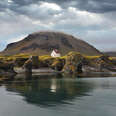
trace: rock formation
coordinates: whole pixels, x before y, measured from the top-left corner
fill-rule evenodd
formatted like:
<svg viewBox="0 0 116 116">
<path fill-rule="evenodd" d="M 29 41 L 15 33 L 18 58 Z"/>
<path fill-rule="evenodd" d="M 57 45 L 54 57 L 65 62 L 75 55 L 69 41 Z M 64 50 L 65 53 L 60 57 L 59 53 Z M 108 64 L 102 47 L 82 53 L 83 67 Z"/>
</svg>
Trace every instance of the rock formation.
<svg viewBox="0 0 116 116">
<path fill-rule="evenodd" d="M 64 64 L 63 72 L 66 73 L 71 74 L 82 73 L 82 69 L 83 57 L 81 54 L 74 52 L 70 52 L 67 56 L 65 66 Z"/>
</svg>

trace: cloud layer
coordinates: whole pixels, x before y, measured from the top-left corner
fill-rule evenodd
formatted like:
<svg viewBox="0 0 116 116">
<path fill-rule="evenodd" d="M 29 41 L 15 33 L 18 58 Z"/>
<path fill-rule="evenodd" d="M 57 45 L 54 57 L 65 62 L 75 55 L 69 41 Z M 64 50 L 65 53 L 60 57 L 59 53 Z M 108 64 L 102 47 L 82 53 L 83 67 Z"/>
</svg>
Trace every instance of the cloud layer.
<svg viewBox="0 0 116 116">
<path fill-rule="evenodd" d="M 64 31 L 64 32 L 72 34 L 86 41 L 95 46 L 99 49 L 103 51 L 103 50 L 112 51 L 110 50 L 115 50 L 116 48 L 114 43 L 116 42 L 115 37 L 116 25 L 115 21 L 116 15 L 116 1 L 114 0 L 61 0 L 5 0 L 1 0 L 0 3 L 0 27 L 1 25 L 0 32 L 0 48 L 3 49 L 7 43 L 9 43 L 18 40 L 22 37 L 30 33 L 41 30 L 47 30 Z M 20 38 L 18 39 L 14 40 L 16 39 L 14 38 Z"/>
</svg>

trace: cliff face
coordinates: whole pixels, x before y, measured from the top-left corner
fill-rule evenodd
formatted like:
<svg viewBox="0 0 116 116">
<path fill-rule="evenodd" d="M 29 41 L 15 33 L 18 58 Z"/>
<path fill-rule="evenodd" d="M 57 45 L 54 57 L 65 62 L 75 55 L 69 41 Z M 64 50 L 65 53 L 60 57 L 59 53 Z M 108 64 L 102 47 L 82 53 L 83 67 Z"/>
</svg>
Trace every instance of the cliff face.
<svg viewBox="0 0 116 116">
<path fill-rule="evenodd" d="M 63 55 L 64 55 L 71 51 L 75 51 L 79 52 L 83 54 L 90 55 L 99 55 L 101 54 L 97 49 L 85 42 L 79 39 L 74 37 L 74 36 L 58 32 L 38 32 L 31 34 L 27 36 L 27 37 L 20 41 L 13 43 L 9 44 L 3 52 L 1 52 L 1 54 L 8 55 L 12 55 L 22 53 L 28 53 L 32 54 L 43 55 L 47 54 L 49 55 L 54 48 L 58 49 L 61 53 Z"/>
</svg>

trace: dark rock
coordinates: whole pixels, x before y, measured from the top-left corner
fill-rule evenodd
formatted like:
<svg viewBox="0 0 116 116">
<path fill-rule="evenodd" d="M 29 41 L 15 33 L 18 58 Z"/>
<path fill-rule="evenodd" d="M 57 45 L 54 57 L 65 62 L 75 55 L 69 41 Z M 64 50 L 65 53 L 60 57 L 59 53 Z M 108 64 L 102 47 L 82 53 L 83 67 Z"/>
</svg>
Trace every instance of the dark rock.
<svg viewBox="0 0 116 116">
<path fill-rule="evenodd" d="M 28 59 L 29 58 L 16 58 L 16 60 L 14 62 L 15 66 L 20 67 L 22 67 L 24 64 Z"/>
<path fill-rule="evenodd" d="M 56 58 L 52 65 L 51 64 L 51 68 L 55 69 L 57 71 L 61 71 L 62 70 L 64 66 L 65 60 L 63 59 Z"/>
<path fill-rule="evenodd" d="M 64 64 L 63 72 L 65 73 L 74 74 L 78 73 L 82 73 L 82 66 L 83 56 L 80 54 L 76 52 L 70 52 L 67 56 L 65 66 Z"/>
<path fill-rule="evenodd" d="M 17 73 L 14 71 L 14 64 L 13 63 L 3 62 L 0 61 L 0 74 L 3 75 L 8 75 L 12 76 L 13 75 Z"/>
<path fill-rule="evenodd" d="M 116 67 L 110 59 L 109 57 L 110 56 L 104 55 L 101 56 L 97 58 L 93 59 L 87 61 L 87 60 L 86 58 L 85 60 L 86 62 L 83 63 L 83 71 L 86 72 L 111 72 L 109 71 L 113 72 L 116 71 Z"/>
<path fill-rule="evenodd" d="M 32 72 L 32 59 L 28 59 L 24 64 L 23 67 L 25 70 L 25 71 L 30 72 Z"/>
<path fill-rule="evenodd" d="M 48 57 L 50 58 L 45 58 L 44 60 L 44 57 L 41 61 L 40 59 L 39 66 L 40 68 L 45 67 L 51 67 L 54 61 L 54 58 L 52 57 Z"/>
<path fill-rule="evenodd" d="M 38 56 L 32 56 L 32 67 L 35 69 L 39 68 L 39 60 Z"/>
</svg>

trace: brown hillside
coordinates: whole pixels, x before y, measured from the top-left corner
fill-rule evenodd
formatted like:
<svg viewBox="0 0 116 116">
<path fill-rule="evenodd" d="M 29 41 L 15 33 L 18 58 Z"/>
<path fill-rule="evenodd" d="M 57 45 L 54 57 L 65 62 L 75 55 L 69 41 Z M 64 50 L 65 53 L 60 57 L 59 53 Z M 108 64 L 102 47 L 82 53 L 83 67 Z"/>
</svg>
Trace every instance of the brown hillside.
<svg viewBox="0 0 116 116">
<path fill-rule="evenodd" d="M 104 52 L 104 54 L 105 54 L 112 57 L 116 57 L 116 52 L 114 51 L 110 51 L 112 52 Z"/>
<path fill-rule="evenodd" d="M 60 32 L 37 32 L 32 34 L 31 34 L 27 36 L 27 37 L 20 41 L 13 43 L 9 44 L 3 52 L 1 52 L 1 54 L 8 55 L 12 55 L 22 53 L 26 53 L 42 55 L 49 54 L 51 53 L 52 49 L 56 48 L 57 49 L 61 52 L 62 55 L 66 54 L 71 51 L 77 51 L 84 54 L 89 55 L 99 55 L 100 53 L 97 49 L 85 42 L 72 36 L 72 35 L 65 34 Z"/>
</svg>

